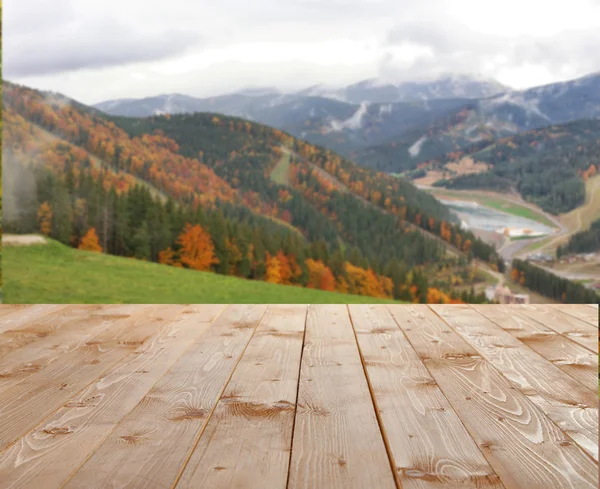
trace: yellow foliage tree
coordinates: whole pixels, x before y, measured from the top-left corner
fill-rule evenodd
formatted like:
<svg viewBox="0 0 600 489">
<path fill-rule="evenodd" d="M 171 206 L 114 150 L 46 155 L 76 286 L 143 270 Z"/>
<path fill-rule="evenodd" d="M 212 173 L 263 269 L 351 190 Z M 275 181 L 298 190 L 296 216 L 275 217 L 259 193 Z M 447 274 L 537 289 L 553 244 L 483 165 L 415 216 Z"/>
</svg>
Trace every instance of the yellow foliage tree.
<svg viewBox="0 0 600 489">
<path fill-rule="evenodd" d="M 39 207 L 37 214 L 38 221 L 40 228 L 40 232 L 48 237 L 50 235 L 52 228 L 52 220 L 53 214 L 51 206 L 48 202 L 43 202 Z"/>
<path fill-rule="evenodd" d="M 267 252 L 266 263 L 266 281 L 270 283 L 278 284 L 282 282 L 281 269 L 281 264 L 277 256 L 272 256 Z"/>
</svg>

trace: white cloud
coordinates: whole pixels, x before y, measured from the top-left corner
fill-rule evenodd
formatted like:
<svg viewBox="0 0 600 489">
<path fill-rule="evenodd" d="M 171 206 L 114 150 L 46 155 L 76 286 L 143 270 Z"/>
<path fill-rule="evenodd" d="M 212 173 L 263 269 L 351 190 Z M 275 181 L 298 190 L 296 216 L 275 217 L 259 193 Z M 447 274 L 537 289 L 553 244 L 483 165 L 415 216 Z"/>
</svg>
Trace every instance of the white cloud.
<svg viewBox="0 0 600 489">
<path fill-rule="evenodd" d="M 314 84 L 340 85 L 371 77 L 402 79 L 430 76 L 447 71 L 479 73 L 519 88 L 575 77 L 600 69 L 600 3 L 596 0 L 571 0 L 567 3 L 538 0 L 505 0 L 493 3 L 474 0 L 258 0 L 223 0 L 217 1 L 163 0 L 12 0 L 4 5 L 4 75 L 13 81 L 62 92 L 88 103 L 110 98 L 147 96 L 162 93 L 182 92 L 202 97 L 250 86 L 277 86 L 284 90 L 305 87 Z"/>
</svg>

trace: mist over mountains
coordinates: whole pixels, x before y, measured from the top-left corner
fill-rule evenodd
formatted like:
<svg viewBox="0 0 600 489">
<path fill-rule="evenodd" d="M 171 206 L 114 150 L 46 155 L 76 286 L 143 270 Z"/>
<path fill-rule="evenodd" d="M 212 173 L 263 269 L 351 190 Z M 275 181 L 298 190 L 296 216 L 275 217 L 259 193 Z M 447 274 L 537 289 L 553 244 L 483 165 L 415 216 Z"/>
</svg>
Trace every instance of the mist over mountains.
<svg viewBox="0 0 600 489">
<path fill-rule="evenodd" d="M 112 115 L 139 117 L 167 114 L 210 112 L 239 117 L 278 128 L 313 143 L 327 147 L 363 165 L 384 171 L 397 172 L 415 168 L 419 163 L 474 144 L 516 134 L 522 131 L 583 119 L 600 118 L 600 74 L 596 73 L 574 80 L 521 90 L 513 90 L 494 81 L 467 75 L 449 75 L 426 81 L 403 82 L 395 84 L 376 79 L 367 80 L 339 89 L 316 86 L 294 93 L 285 93 L 273 87 L 255 88 L 210 98 L 197 98 L 181 94 L 165 94 L 147 98 L 111 100 L 96 104 L 96 108 Z"/>
</svg>

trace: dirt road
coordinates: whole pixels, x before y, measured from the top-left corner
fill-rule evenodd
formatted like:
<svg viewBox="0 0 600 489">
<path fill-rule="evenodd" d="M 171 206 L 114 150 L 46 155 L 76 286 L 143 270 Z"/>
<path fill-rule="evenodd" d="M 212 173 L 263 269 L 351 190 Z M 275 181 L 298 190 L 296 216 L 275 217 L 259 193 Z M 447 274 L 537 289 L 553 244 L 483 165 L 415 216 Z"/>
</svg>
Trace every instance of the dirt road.
<svg viewBox="0 0 600 489">
<path fill-rule="evenodd" d="M 46 244 L 47 240 L 42 236 L 30 234 L 28 235 L 22 235 L 4 234 L 2 237 L 2 244 L 5 246 L 24 246 L 42 244 Z"/>
</svg>

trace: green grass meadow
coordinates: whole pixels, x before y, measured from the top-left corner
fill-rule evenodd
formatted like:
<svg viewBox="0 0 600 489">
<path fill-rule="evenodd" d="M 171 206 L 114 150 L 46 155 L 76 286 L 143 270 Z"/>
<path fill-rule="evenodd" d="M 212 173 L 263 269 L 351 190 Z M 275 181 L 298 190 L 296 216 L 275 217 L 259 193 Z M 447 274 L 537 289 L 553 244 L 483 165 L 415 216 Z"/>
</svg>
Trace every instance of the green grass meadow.
<svg viewBox="0 0 600 489">
<path fill-rule="evenodd" d="M 166 266 L 148 262 L 72 249 L 50 239 L 46 245 L 14 246 L 5 246 L 3 252 L 3 303 L 10 303 L 306 303 L 383 303 L 392 301 L 367 297 L 273 284 Z"/>
</svg>

